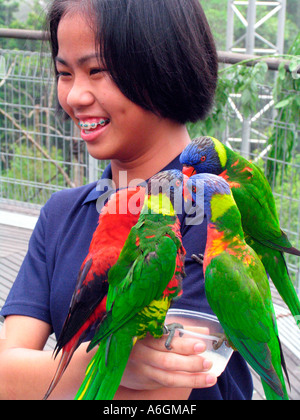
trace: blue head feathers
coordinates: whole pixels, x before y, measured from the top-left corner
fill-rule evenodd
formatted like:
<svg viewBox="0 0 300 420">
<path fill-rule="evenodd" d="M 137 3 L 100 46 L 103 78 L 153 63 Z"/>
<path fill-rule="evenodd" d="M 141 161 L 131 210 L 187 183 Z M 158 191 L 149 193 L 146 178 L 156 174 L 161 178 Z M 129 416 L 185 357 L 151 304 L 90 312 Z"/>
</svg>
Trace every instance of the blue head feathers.
<svg viewBox="0 0 300 420">
<path fill-rule="evenodd" d="M 213 196 L 217 194 L 227 196 L 231 196 L 231 191 L 229 186 L 227 182 L 222 178 L 213 174 L 197 174 L 190 177 L 187 182 L 187 187 L 192 197 L 193 205 L 195 207 L 200 206 L 204 207 L 204 211 L 208 218 L 211 219 L 211 201 Z"/>
<path fill-rule="evenodd" d="M 189 190 L 192 194 L 196 194 L 198 187 L 199 191 L 202 187 L 202 191 L 204 191 L 205 199 L 209 201 L 214 194 L 229 195 L 231 194 L 231 191 L 229 185 L 223 178 L 213 174 L 202 173 L 204 174 L 197 174 L 190 177 L 187 182 L 187 186 Z"/>
<path fill-rule="evenodd" d="M 200 137 L 195 139 L 185 148 L 181 154 L 180 158 L 180 162 L 184 165 L 193 167 L 197 173 L 209 173 L 218 175 L 223 171 L 226 164 L 226 152 L 224 147 L 221 142 L 211 137 Z"/>
</svg>

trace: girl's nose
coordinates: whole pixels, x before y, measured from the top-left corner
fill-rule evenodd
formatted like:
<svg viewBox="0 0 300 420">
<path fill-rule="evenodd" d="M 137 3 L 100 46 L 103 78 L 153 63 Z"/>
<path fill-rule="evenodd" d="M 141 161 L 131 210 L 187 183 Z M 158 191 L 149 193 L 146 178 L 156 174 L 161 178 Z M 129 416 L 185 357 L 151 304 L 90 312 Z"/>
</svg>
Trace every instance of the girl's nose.
<svg viewBox="0 0 300 420">
<path fill-rule="evenodd" d="M 85 84 L 80 81 L 74 81 L 74 83 L 68 94 L 67 99 L 67 103 L 70 107 L 74 108 L 78 108 L 91 105 L 94 101 L 94 96 L 90 89 L 89 90 L 89 86 Z"/>
</svg>

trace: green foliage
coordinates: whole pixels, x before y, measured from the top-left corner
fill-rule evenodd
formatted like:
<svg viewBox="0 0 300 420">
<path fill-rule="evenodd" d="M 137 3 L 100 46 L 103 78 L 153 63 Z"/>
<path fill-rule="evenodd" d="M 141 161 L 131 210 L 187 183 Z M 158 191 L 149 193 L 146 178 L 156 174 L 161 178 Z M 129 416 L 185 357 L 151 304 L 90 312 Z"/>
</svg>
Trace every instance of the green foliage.
<svg viewBox="0 0 300 420">
<path fill-rule="evenodd" d="M 32 3 L 32 8 L 25 21 L 21 21 L 15 18 L 16 13 L 22 8 L 22 4 L 20 1 L 8 0 L 0 0 L 0 27 L 7 27 L 13 29 L 43 30 L 45 12 L 43 5 L 39 0 L 34 0 Z M 41 41 L 37 41 L 17 39 L 6 39 L 2 38 L 1 41 L 1 49 L 36 51 L 40 51 L 42 46 Z"/>
<path fill-rule="evenodd" d="M 289 67 L 289 71 L 285 69 L 285 64 L 281 64 L 277 73 L 275 83 L 271 78 L 274 74 L 268 71 L 267 65 L 264 61 L 260 61 L 252 67 L 247 65 L 247 61 L 234 65 L 225 67 L 219 70 L 219 77 L 213 109 L 205 120 L 194 124 L 188 124 L 189 133 L 192 138 L 203 135 L 209 135 L 222 137 L 228 123 L 227 105 L 229 96 L 232 94 L 240 95 L 239 111 L 243 118 L 248 118 L 258 113 L 259 95 L 261 87 L 266 84 L 274 84 L 273 95 L 274 96 L 275 108 L 278 112 L 274 125 L 269 133 L 265 133 L 269 137 L 268 142 L 272 147 L 268 157 L 273 159 L 276 153 L 276 159 L 283 159 L 290 162 L 292 150 L 297 138 L 297 128 L 299 125 L 299 107 L 300 103 L 299 88 L 299 74 L 297 71 L 300 65 L 300 33 L 298 35 L 288 53 L 290 54 L 282 57 L 290 61 Z M 267 175 L 271 184 L 276 181 L 276 176 L 274 179 L 274 163 L 270 159 L 267 169 Z M 292 124 L 292 129 L 286 130 L 286 123 Z"/>
<path fill-rule="evenodd" d="M 273 95 L 277 114 L 273 128 L 269 138 L 268 143 L 270 145 L 269 158 L 266 169 L 266 175 L 271 185 L 276 185 L 278 178 L 278 165 L 276 165 L 275 159 L 290 162 L 298 140 L 299 115 L 300 97 L 299 93 L 300 83 L 300 75 L 296 72 L 300 67 L 300 33 L 299 33 L 289 52 L 293 57 L 289 66 L 288 72 L 282 64 L 280 67 L 273 91 Z M 286 131 L 285 126 L 288 122 L 290 129 Z"/>
<path fill-rule="evenodd" d="M 0 27 L 10 27 L 11 24 L 14 18 L 14 14 L 19 10 L 19 3 L 18 1 L 0 0 Z"/>
<path fill-rule="evenodd" d="M 57 171 L 57 167 L 47 160 L 39 150 L 23 142 L 23 143 L 11 146 L 11 155 L 13 155 L 13 159 L 7 162 L 6 169 L 1 170 L 1 176 L 5 179 L 2 186 L 3 196 L 10 199 L 44 204 L 45 200 L 45 188 L 37 189 L 35 185 L 39 183 L 51 185 L 54 180 L 56 185 L 65 186 L 62 174 Z M 44 148 L 42 149 L 46 152 L 57 162 L 63 161 L 62 151 L 52 146 L 50 153 Z M 50 189 L 46 199 L 50 198 L 50 194 L 54 191 Z"/>
<path fill-rule="evenodd" d="M 241 94 L 241 105 L 239 110 L 242 115 L 246 118 L 256 113 L 259 97 L 259 90 L 261 85 L 265 82 L 268 69 L 266 62 L 258 62 L 255 66 L 249 67 L 242 65 L 236 65 L 227 67 L 219 72 L 219 77 L 214 106 L 210 115 L 202 122 L 188 125 L 189 132 L 192 138 L 201 135 L 217 135 L 214 133 L 224 132 L 227 124 L 225 116 L 228 99 L 231 94 Z"/>
</svg>

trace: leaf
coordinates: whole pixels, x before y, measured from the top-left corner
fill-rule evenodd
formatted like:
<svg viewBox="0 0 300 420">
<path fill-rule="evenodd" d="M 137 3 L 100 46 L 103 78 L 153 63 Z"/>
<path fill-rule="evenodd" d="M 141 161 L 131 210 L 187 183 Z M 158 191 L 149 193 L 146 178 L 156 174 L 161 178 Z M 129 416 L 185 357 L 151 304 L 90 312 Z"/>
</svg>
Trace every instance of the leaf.
<svg viewBox="0 0 300 420">
<path fill-rule="evenodd" d="M 284 80 L 286 76 L 286 72 L 284 64 L 285 63 L 281 63 L 279 67 L 278 73 L 278 77 L 280 80 Z"/>
<path fill-rule="evenodd" d="M 283 108 L 287 106 L 288 104 L 289 106 L 290 100 L 292 98 L 288 98 L 286 99 L 285 99 L 276 104 L 275 107 L 277 109 Z"/>
<path fill-rule="evenodd" d="M 290 64 L 289 69 L 291 72 L 296 71 L 298 69 L 299 65 L 300 64 L 296 61 L 292 61 Z"/>
<path fill-rule="evenodd" d="M 251 96 L 251 91 L 249 89 L 245 89 L 242 94 L 242 103 L 243 105 L 247 105 L 250 101 L 251 103 L 252 94 Z"/>
</svg>

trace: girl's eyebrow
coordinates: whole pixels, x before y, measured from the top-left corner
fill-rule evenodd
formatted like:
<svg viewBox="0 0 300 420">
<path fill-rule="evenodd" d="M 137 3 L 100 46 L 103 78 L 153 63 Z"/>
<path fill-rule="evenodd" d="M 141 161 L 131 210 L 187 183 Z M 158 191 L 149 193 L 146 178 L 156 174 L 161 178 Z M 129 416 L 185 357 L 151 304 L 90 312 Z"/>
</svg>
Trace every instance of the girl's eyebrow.
<svg viewBox="0 0 300 420">
<path fill-rule="evenodd" d="M 89 61 L 93 59 L 97 59 L 98 61 L 98 56 L 94 53 L 92 53 L 79 58 L 77 61 L 78 64 L 81 65 L 85 64 L 88 60 Z M 68 64 L 65 60 L 58 56 L 56 58 L 55 56 L 55 61 L 60 63 L 66 66 L 68 66 Z"/>
</svg>

